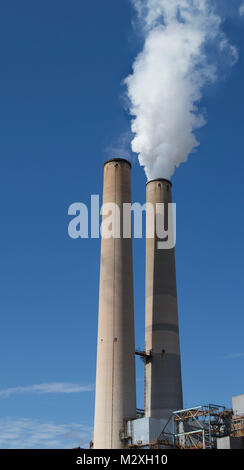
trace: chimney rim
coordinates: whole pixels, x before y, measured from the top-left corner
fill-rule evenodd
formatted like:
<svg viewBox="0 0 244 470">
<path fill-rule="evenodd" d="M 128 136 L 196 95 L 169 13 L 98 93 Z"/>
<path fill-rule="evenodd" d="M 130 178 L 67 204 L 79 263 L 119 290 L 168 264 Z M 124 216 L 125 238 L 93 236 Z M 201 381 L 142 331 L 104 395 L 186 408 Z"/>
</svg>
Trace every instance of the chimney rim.
<svg viewBox="0 0 244 470">
<path fill-rule="evenodd" d="M 129 164 L 129 165 L 131 169 L 132 165 L 130 161 L 124 158 L 113 158 L 111 159 L 110 159 L 106 161 L 105 160 L 104 166 L 109 163 L 114 162 L 124 162 L 128 164 Z"/>
<path fill-rule="evenodd" d="M 165 182 L 169 184 L 170 184 L 171 188 L 172 186 L 172 182 L 169 180 L 165 178 L 158 178 L 154 179 L 147 181 L 146 186 L 150 183 L 155 182 Z"/>
</svg>

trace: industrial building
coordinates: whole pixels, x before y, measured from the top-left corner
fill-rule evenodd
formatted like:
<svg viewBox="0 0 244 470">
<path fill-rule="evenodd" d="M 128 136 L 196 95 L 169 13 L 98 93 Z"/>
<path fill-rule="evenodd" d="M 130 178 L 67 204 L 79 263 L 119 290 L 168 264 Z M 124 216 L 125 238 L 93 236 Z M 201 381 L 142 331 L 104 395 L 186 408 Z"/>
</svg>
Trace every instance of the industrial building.
<svg viewBox="0 0 244 470">
<path fill-rule="evenodd" d="M 145 347 L 143 351 L 135 351 L 133 276 L 132 237 L 102 237 L 101 246 L 101 254 L 97 351 L 96 394 L 95 403 L 94 440 L 94 449 L 157 448 L 203 449 L 208 448 L 244 448 L 244 395 L 233 397 L 232 411 L 216 404 L 202 405 L 191 409 L 183 410 L 183 404 L 179 332 L 174 248 L 158 249 L 158 238 L 156 230 L 157 204 L 162 203 L 168 206 L 172 201 L 172 183 L 162 178 L 146 183 L 146 201 L 154 207 L 154 219 L 146 213 L 146 232 L 151 234 L 146 240 L 145 338 Z M 131 204 L 131 162 L 118 158 L 107 161 L 104 166 L 103 204 L 116 204 L 120 209 L 120 236 L 123 232 L 125 221 L 122 214 L 123 204 Z M 145 363 L 145 410 L 136 410 L 136 390 L 135 357 L 137 353 Z M 103 221 L 108 216 L 104 214 Z"/>
</svg>

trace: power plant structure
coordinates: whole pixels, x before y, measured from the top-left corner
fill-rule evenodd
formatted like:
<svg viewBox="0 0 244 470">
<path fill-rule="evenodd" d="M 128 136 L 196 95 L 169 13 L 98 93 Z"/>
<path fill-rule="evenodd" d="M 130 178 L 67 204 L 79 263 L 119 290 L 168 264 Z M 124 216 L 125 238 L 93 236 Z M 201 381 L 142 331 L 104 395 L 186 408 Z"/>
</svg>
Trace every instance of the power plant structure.
<svg viewBox="0 0 244 470">
<path fill-rule="evenodd" d="M 172 220 L 169 216 L 169 206 L 172 202 L 172 183 L 165 179 L 158 179 L 148 182 L 146 186 L 146 275 L 145 302 L 145 347 L 143 351 L 135 351 L 132 241 L 131 230 L 131 209 L 129 219 L 124 217 L 124 205 L 131 207 L 131 162 L 117 157 L 104 163 L 102 238 L 101 246 L 97 356 L 95 409 L 93 449 L 160 448 L 202 449 L 207 448 L 244 448 L 244 394 L 233 398 L 233 411 L 217 405 L 201 406 L 184 410 L 183 405 L 179 332 L 174 244 L 159 250 L 159 242 L 163 240 L 158 236 L 157 221 L 161 215 L 158 206 L 164 206 L 166 216 L 163 221 L 168 233 L 173 230 Z M 135 355 L 140 356 L 145 365 L 144 410 L 136 410 L 136 388 Z"/>
<path fill-rule="evenodd" d="M 136 418 L 136 392 L 135 359 L 134 316 L 133 277 L 132 246 L 132 238 L 124 238 L 119 232 L 119 237 L 102 238 L 101 249 L 100 283 L 99 296 L 99 314 L 97 348 L 97 362 L 96 385 L 94 440 L 94 447 L 100 449 L 119 449 L 125 447 L 121 438 L 121 434 L 124 429 L 125 420 Z M 117 206 L 120 211 L 118 228 L 123 231 L 123 203 L 131 203 L 131 164 L 124 160 L 118 159 L 109 161 L 104 166 L 103 207 L 113 204 L 112 209 Z M 103 222 L 107 217 L 103 214 Z M 116 226 L 116 216 L 113 221 Z"/>
<path fill-rule="evenodd" d="M 159 240 L 156 231 L 157 204 L 163 204 L 167 205 L 172 203 L 171 183 L 164 179 L 148 181 L 146 188 L 147 216 L 146 222 L 147 226 L 146 231 L 146 286 L 145 311 L 146 315 L 145 328 L 145 352 L 150 356 L 145 364 L 145 416 L 155 418 L 168 418 L 171 412 L 183 408 L 182 391 L 181 368 L 177 299 L 174 248 L 168 249 L 158 249 Z M 153 208 L 154 222 L 148 212 Z M 153 234 L 149 237 L 151 229 L 150 224 L 153 224 Z"/>
<path fill-rule="evenodd" d="M 108 204 L 116 204 L 120 211 L 120 233 L 108 238 L 102 236 L 101 253 L 98 334 L 94 437 L 94 449 L 116 449 L 125 448 L 128 444 L 130 423 L 138 422 L 136 409 L 135 349 L 134 326 L 133 265 L 132 256 L 132 237 L 124 238 L 123 233 L 123 204 L 131 204 L 131 163 L 123 159 L 112 159 L 104 164 L 103 209 Z M 141 354 L 145 362 L 145 419 L 143 425 L 148 433 L 155 427 L 160 431 L 165 419 L 168 419 L 172 411 L 182 408 L 182 393 L 179 336 L 174 250 L 161 250 L 157 248 L 156 221 L 156 203 L 171 203 L 171 183 L 163 179 L 148 182 L 146 189 L 147 202 L 152 204 L 155 213 L 153 222 L 147 213 L 147 225 L 152 222 L 154 227 L 151 238 L 146 239 L 146 317 L 145 350 Z M 105 214 L 103 218 L 103 224 L 109 215 Z M 113 221 L 116 226 L 116 216 Z"/>
</svg>

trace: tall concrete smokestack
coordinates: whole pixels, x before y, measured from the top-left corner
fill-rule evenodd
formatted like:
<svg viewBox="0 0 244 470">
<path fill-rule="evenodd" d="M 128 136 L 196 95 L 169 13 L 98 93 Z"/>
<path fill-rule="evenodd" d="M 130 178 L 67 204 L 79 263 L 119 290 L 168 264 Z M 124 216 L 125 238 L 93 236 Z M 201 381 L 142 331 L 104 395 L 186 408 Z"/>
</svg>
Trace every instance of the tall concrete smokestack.
<svg viewBox="0 0 244 470">
<path fill-rule="evenodd" d="M 123 159 L 114 159 L 105 163 L 104 170 L 103 205 L 109 203 L 116 203 L 120 210 L 120 238 L 102 238 L 101 250 L 99 311 L 97 354 L 96 392 L 95 407 L 94 440 L 94 449 L 121 449 L 125 445 L 122 434 L 124 430 L 125 420 L 136 418 L 136 395 L 135 362 L 134 318 L 133 278 L 132 255 L 132 238 L 123 238 L 123 203 L 131 203 L 131 164 Z M 102 216 L 104 221 L 107 216 Z"/>
<path fill-rule="evenodd" d="M 175 262 L 174 249 L 158 249 L 156 230 L 156 203 L 172 203 L 171 183 L 164 179 L 149 181 L 146 187 L 146 201 L 154 205 L 154 237 L 146 239 L 146 322 L 145 345 L 146 351 L 151 351 L 151 356 L 145 366 L 145 416 L 156 418 L 168 418 L 171 411 L 182 409 L 182 393 L 181 370 L 177 301 Z M 147 228 L 152 221 L 147 210 Z"/>
</svg>

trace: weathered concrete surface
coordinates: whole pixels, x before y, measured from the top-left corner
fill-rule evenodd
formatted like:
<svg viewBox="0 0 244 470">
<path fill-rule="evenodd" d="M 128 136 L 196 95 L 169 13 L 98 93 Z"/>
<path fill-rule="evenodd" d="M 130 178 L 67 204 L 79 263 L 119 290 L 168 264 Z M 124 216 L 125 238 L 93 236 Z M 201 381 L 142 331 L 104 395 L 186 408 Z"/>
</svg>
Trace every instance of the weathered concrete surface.
<svg viewBox="0 0 244 470">
<path fill-rule="evenodd" d="M 240 416 L 240 415 L 244 415 L 244 394 L 236 396 L 234 396 L 232 398 L 232 407 L 234 414 Z"/>
<path fill-rule="evenodd" d="M 95 410 L 94 437 L 94 449 L 116 449 L 123 448 L 124 443 L 120 438 L 120 434 L 124 429 L 124 420 L 135 418 L 136 414 L 135 356 L 134 332 L 133 270 L 132 265 L 132 239 L 117 238 L 102 239 L 101 246 L 99 313 L 97 352 L 97 364 Z M 121 234 L 123 229 L 122 206 L 124 202 L 131 203 L 131 170 L 130 165 L 127 161 L 119 159 L 105 163 L 104 173 L 103 203 L 117 203 L 121 211 Z"/>
<path fill-rule="evenodd" d="M 128 422 L 128 434 L 131 438 L 131 443 L 137 445 L 143 444 L 147 445 L 150 443 L 157 441 L 161 432 L 165 428 L 165 432 L 172 433 L 172 427 L 170 422 L 166 428 L 165 427 L 167 423 L 167 419 L 163 419 L 147 418 L 145 417 Z"/>
<path fill-rule="evenodd" d="M 228 436 L 226 437 L 218 438 L 217 441 L 217 449 L 223 449 L 221 450 L 230 449 L 244 449 L 244 439 L 241 437 L 232 437 Z"/>
<path fill-rule="evenodd" d="M 175 256 L 174 249 L 161 250 L 157 248 L 156 222 L 155 225 L 154 237 L 146 239 L 146 322 L 145 345 L 146 351 L 152 351 L 152 359 L 145 367 L 145 414 L 147 417 L 162 418 L 168 418 L 172 411 L 183 409 L 182 396 L 181 366 L 179 336 L 177 301 L 175 261 Z M 168 180 L 156 180 L 148 183 L 146 187 L 146 197 L 147 203 L 152 203 L 156 208 L 156 203 L 172 203 L 171 184 Z M 148 224 L 151 223 L 151 218 L 147 212 L 147 233 L 148 231 Z"/>
</svg>

